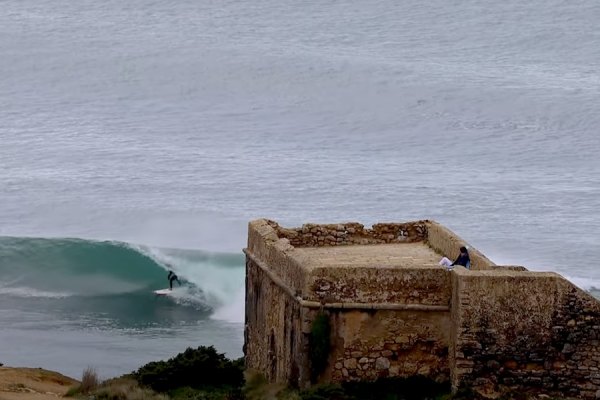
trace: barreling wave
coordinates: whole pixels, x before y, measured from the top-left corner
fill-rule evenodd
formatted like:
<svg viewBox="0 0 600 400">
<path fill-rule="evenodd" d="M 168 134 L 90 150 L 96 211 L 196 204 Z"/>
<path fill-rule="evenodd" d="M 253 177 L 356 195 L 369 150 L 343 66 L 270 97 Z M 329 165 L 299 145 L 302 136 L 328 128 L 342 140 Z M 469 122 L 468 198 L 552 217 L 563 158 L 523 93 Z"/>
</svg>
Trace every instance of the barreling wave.
<svg viewBox="0 0 600 400">
<path fill-rule="evenodd" d="M 131 298 L 152 298 L 152 291 L 168 287 L 167 269 L 175 271 L 183 283 L 182 287 L 175 290 L 169 300 L 179 304 L 192 306 L 200 309 L 216 311 L 224 307 L 230 307 L 232 302 L 239 298 L 239 293 L 243 288 L 244 263 L 242 254 L 224 253 L 212 253 L 200 250 L 164 249 L 113 241 L 99 241 L 69 238 L 42 238 L 0 237 L 0 296 L 55 299 L 76 298 L 84 299 L 108 297 Z"/>
</svg>

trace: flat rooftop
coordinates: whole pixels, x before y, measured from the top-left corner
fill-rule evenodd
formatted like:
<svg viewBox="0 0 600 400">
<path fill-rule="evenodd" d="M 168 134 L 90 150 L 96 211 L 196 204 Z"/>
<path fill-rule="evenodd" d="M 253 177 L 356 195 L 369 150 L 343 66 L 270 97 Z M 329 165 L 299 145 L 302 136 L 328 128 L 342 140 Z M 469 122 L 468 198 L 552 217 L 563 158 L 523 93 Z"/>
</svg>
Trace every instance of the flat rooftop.
<svg viewBox="0 0 600 400">
<path fill-rule="evenodd" d="M 362 245 L 335 246 L 319 247 L 295 247 L 294 252 L 295 257 L 308 272 L 316 267 L 332 267 L 336 268 L 355 267 L 379 268 L 384 267 L 407 268 L 438 266 L 438 263 L 442 256 L 429 247 L 426 242 L 415 242 L 413 243 L 405 243 Z"/>
</svg>

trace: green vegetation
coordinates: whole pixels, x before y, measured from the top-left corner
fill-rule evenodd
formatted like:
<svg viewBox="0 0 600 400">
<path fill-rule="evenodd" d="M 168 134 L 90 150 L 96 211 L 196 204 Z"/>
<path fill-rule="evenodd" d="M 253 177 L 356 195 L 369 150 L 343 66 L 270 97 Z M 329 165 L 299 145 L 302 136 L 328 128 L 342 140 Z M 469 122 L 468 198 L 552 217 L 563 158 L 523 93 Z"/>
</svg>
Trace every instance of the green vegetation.
<svg viewBox="0 0 600 400">
<path fill-rule="evenodd" d="M 408 378 L 388 378 L 380 379 L 375 382 L 349 382 L 342 385 L 346 393 L 352 393 L 353 399 L 372 400 L 405 400 L 436 399 L 451 392 L 449 384 L 441 384 L 423 377 L 416 376 Z"/>
<path fill-rule="evenodd" d="M 327 365 L 330 352 L 331 340 L 331 328 L 328 314 L 320 312 L 315 318 L 312 324 L 311 329 L 309 342 L 310 346 L 311 378 L 311 382 L 316 382 L 318 377 L 325 369 Z"/>
<path fill-rule="evenodd" d="M 340 385 L 316 385 L 306 390 L 296 391 L 281 385 L 268 384 L 260 375 L 247 375 L 243 393 L 246 400 L 370 400 L 423 400 L 427 399 L 436 400 L 449 400 L 455 398 L 451 397 L 442 398 L 449 395 L 449 389 L 446 385 L 438 384 L 429 380 L 418 378 L 396 379 L 381 379 L 375 382 L 363 382 L 347 383 Z"/>
<path fill-rule="evenodd" d="M 168 400 L 169 396 L 157 393 L 148 388 L 142 387 L 135 380 L 128 377 L 123 377 L 104 382 L 94 393 L 96 400 Z"/>
<path fill-rule="evenodd" d="M 187 348 L 189 349 L 166 361 L 150 362 L 131 374 L 100 383 L 94 368 L 88 368 L 83 372 L 81 385 L 70 390 L 67 396 L 84 399 L 93 398 L 97 400 L 465 400 L 478 398 L 473 392 L 468 392 L 452 395 L 447 384 L 439 384 L 425 378 L 415 377 L 403 379 L 384 378 L 374 382 L 350 382 L 339 385 L 316 385 L 306 390 L 295 390 L 280 384 L 269 383 L 262 375 L 251 371 L 244 371 L 244 359 L 230 360 L 211 347 Z M 326 316 L 318 325 L 313 325 L 316 338 L 328 338 L 329 322 Z M 504 395 L 501 400 L 527 400 L 537 398 L 524 393 L 512 395 Z M 329 348 L 321 341 L 319 349 L 321 357 L 328 353 Z"/>
<path fill-rule="evenodd" d="M 229 360 L 222 354 L 217 352 L 212 346 L 206 347 L 201 346 L 196 349 L 189 348 L 169 360 L 148 363 L 131 374 L 103 382 L 100 382 L 94 369 L 88 368 L 84 371 L 80 385 L 69 390 L 67 396 L 71 397 L 86 398 L 93 397 L 97 400 L 166 400 L 170 399 L 181 400 L 240 400 L 244 399 L 241 392 L 244 382 L 243 373 L 244 359 Z"/>
<path fill-rule="evenodd" d="M 113 379 L 101 383 L 93 390 L 87 393 L 81 391 L 79 386 L 72 388 L 67 392 L 66 397 L 91 398 L 98 400 L 169 400 L 169 396 L 157 393 L 150 389 L 141 387 L 135 380 L 127 376 Z"/>
<path fill-rule="evenodd" d="M 92 367 L 87 367 L 83 372 L 81 382 L 80 389 L 82 393 L 89 393 L 94 390 L 98 387 L 100 383 L 100 379 L 98 377 L 96 370 Z"/>
<path fill-rule="evenodd" d="M 67 392 L 66 396 L 71 397 L 81 395 L 86 395 L 92 393 L 97 390 L 101 383 L 96 371 L 93 367 L 88 367 L 83 371 L 80 385 L 72 388 Z"/>
<path fill-rule="evenodd" d="M 173 391 L 188 393 L 184 388 L 197 389 L 208 389 L 220 391 L 238 391 L 244 384 L 243 371 L 243 359 L 229 360 L 222 354 L 217 352 L 213 346 L 207 347 L 202 346 L 195 349 L 189 348 L 167 361 L 152 362 L 145 365 L 132 374 L 140 385 L 147 386 L 158 392 L 169 392 Z"/>
</svg>

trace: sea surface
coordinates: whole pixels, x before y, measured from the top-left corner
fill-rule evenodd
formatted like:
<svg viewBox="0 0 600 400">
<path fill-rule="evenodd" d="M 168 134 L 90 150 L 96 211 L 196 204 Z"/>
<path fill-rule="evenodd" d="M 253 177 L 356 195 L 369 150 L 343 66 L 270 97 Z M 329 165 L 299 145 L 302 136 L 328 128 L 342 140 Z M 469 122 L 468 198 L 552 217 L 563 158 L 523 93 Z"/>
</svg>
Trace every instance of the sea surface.
<svg viewBox="0 0 600 400">
<path fill-rule="evenodd" d="M 240 0 L 0 0 L 0 363 L 52 369 L 77 378 L 86 367 L 93 366 L 103 378 L 132 371 L 147 362 L 172 357 L 189 346 L 212 345 L 232 359 L 243 355 L 244 259 L 247 221 L 264 216 L 294 227 L 306 222 L 438 220 L 499 264 L 515 264 L 542 271 L 556 271 L 597 296 L 600 288 L 600 44 L 600 7 L 596 0 L 470 1 Z M 167 287 L 167 269 L 173 269 L 183 281 L 170 297 L 154 297 L 152 290 Z"/>
</svg>

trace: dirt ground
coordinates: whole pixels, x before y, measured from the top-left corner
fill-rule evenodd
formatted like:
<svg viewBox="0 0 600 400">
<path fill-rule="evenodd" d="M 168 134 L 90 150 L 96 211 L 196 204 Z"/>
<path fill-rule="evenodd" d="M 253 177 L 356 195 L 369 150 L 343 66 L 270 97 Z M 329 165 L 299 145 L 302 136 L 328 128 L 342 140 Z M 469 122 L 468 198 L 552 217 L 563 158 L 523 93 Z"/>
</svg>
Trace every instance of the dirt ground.
<svg viewBox="0 0 600 400">
<path fill-rule="evenodd" d="M 78 381 L 55 372 L 37 368 L 20 368 L 0 367 L 0 400 L 56 400 L 56 398 L 61 397 L 72 387 L 78 384 Z"/>
</svg>

